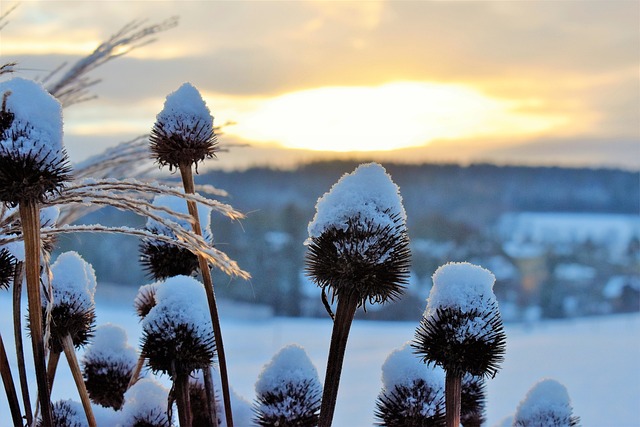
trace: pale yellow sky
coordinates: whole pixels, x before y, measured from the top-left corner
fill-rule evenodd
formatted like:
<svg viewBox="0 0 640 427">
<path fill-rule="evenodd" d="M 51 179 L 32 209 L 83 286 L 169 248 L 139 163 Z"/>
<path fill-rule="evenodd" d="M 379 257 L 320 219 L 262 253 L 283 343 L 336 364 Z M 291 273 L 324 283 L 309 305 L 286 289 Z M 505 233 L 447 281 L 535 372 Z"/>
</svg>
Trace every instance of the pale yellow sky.
<svg viewBox="0 0 640 427">
<path fill-rule="evenodd" d="M 104 81 L 92 90 L 99 98 L 65 109 L 65 133 L 69 152 L 76 161 L 105 147 L 149 131 L 166 95 L 188 80 L 202 92 L 218 124 L 230 120 L 238 124 L 227 128 L 223 141 L 249 142 L 252 147 L 234 150 L 228 156 L 229 165 L 290 162 L 343 152 L 350 157 L 405 161 L 489 161 L 533 164 L 612 165 L 640 168 L 640 1 L 609 0 L 442 1 L 23 1 L 8 17 L 0 34 L 0 62 L 19 61 L 19 74 L 28 77 L 43 76 L 64 61 L 76 61 L 132 19 L 148 19 L 151 24 L 178 14 L 180 25 L 159 35 L 156 42 L 108 64 L 93 73 Z M 2 0 L 0 15 L 15 4 Z"/>
</svg>

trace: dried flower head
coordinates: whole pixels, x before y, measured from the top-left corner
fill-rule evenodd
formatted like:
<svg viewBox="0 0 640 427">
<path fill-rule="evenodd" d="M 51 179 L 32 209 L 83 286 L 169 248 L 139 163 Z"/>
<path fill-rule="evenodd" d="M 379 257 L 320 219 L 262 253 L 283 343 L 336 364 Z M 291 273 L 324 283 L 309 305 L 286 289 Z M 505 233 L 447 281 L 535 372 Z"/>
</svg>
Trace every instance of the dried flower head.
<svg viewBox="0 0 640 427">
<path fill-rule="evenodd" d="M 344 176 L 323 196 L 318 200 L 316 216 L 309 225 L 308 253 L 306 259 L 306 271 L 315 283 L 324 289 L 329 289 L 333 297 L 340 298 L 343 293 L 357 295 L 359 305 L 364 305 L 368 301 L 372 303 L 381 303 L 398 298 L 402 293 L 408 280 L 410 259 L 409 241 L 406 226 L 406 216 L 398 189 L 382 166 L 374 163 L 359 166 L 353 173 Z"/>
<path fill-rule="evenodd" d="M 139 316 L 142 321 L 146 316 L 156 304 L 155 296 L 156 290 L 158 283 L 152 283 L 140 287 L 134 301 L 134 307 L 138 316 Z"/>
<path fill-rule="evenodd" d="M 193 417 L 192 422 L 193 426 L 215 427 L 211 425 L 209 413 L 209 398 L 207 397 L 207 393 L 204 376 L 202 370 L 199 370 L 189 378 L 189 393 L 191 412 Z M 223 409 L 221 400 L 217 397 L 218 393 L 214 384 L 212 384 L 213 397 L 215 408 L 214 407 L 215 412 L 218 416 L 218 422 L 220 422 L 220 416 L 222 416 Z"/>
<path fill-rule="evenodd" d="M 48 195 L 59 191 L 64 183 L 69 180 L 71 170 L 66 153 L 62 144 L 62 106 L 38 83 L 20 78 L 14 78 L 0 84 L 0 96 L 2 96 L 2 105 L 0 113 L 0 200 L 11 206 L 15 206 L 24 201 L 29 200 L 43 202 Z"/>
<path fill-rule="evenodd" d="M 85 427 L 88 425 L 82 404 L 72 400 L 61 400 L 56 402 L 52 406 L 52 419 L 54 427 Z M 37 425 L 39 427 L 43 427 L 44 425 L 41 419 L 39 419 Z"/>
<path fill-rule="evenodd" d="M 520 427 L 536 426 L 555 427 L 573 427 L 579 425 L 579 417 L 574 416 L 570 398 L 565 386 L 553 379 L 544 379 L 533 386 L 518 406 L 513 422 L 513 426 Z"/>
<path fill-rule="evenodd" d="M 481 267 L 466 263 L 450 263 L 438 268 L 433 277 L 434 285 L 431 290 L 426 310 L 416 331 L 413 346 L 424 361 L 442 366 L 446 372 L 462 375 L 469 373 L 476 376 L 495 376 L 503 359 L 506 343 L 506 338 L 497 302 L 492 290 L 495 279 L 492 273 Z"/>
<path fill-rule="evenodd" d="M 7 289 L 12 281 L 14 276 L 16 261 L 15 257 L 5 248 L 0 248 L 0 289 Z"/>
<path fill-rule="evenodd" d="M 142 321 L 143 334 L 142 343 L 142 356 L 146 358 L 152 370 L 166 373 L 173 378 L 177 374 L 189 374 L 198 369 L 205 369 L 212 363 L 215 351 L 213 332 L 203 285 L 195 279 L 185 276 L 176 276 L 158 284 L 155 296 L 156 304 Z"/>
<path fill-rule="evenodd" d="M 150 136 L 150 148 L 160 166 L 168 165 L 171 170 L 176 169 L 181 165 L 195 165 L 199 162 L 215 156 L 217 141 L 213 125 L 213 117 L 197 89 L 189 83 L 185 83 L 179 89 L 167 96 L 163 110 L 158 114 Z"/>
<path fill-rule="evenodd" d="M 52 276 L 53 299 L 50 346 L 56 351 L 63 352 L 62 339 L 69 334 L 75 347 L 85 345 L 92 336 L 95 322 L 95 309 L 94 296 L 96 285 L 96 279 L 94 271 L 91 265 L 82 259 L 78 253 L 71 251 L 59 255 L 55 263 L 51 266 Z M 44 306 L 48 301 L 43 301 Z"/>
<path fill-rule="evenodd" d="M 128 344 L 125 330 L 112 324 L 100 325 L 96 330 L 94 340 L 85 351 L 82 361 L 84 381 L 90 397 L 93 402 L 105 407 L 109 407 L 119 410 L 124 402 L 124 395 L 137 362 L 138 357 L 134 348 Z"/>
<path fill-rule="evenodd" d="M 154 380 L 145 378 L 139 381 L 128 390 L 124 396 L 124 404 L 121 411 L 120 424 L 118 425 L 136 427 L 169 427 L 173 426 L 171 417 L 167 413 L 168 391 Z"/>
<path fill-rule="evenodd" d="M 486 421 L 485 416 L 486 400 L 485 385 L 485 381 L 484 377 L 472 375 L 468 373 L 463 376 L 461 383 L 461 414 L 460 419 L 464 427 L 480 427 Z"/>
</svg>

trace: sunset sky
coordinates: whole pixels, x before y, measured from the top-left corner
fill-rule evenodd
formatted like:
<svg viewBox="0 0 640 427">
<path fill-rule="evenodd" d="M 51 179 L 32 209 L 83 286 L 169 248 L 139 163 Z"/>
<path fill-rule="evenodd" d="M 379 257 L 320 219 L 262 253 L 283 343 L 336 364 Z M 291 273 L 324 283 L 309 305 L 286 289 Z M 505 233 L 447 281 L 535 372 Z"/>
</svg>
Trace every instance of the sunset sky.
<svg viewBox="0 0 640 427">
<path fill-rule="evenodd" d="M 156 42 L 138 49 L 94 71 L 93 76 L 105 79 L 91 90 L 99 98 L 65 108 L 65 139 L 72 159 L 77 161 L 106 147 L 148 132 L 167 95 L 189 81 L 201 91 L 218 124 L 233 121 L 235 125 L 225 127 L 221 142 L 246 142 L 251 146 L 219 154 L 220 168 L 269 164 L 283 166 L 316 158 L 344 157 L 385 161 L 429 161 L 614 166 L 640 169 L 640 1 L 579 0 L 439 1 L 22 1 L 6 18 L 0 34 L 0 63 L 19 61 L 17 75 L 40 78 L 65 61 L 76 61 L 133 19 L 148 19 L 149 25 L 179 15 L 179 26 L 158 34 Z M 0 15 L 16 4 L 1 0 Z"/>
</svg>

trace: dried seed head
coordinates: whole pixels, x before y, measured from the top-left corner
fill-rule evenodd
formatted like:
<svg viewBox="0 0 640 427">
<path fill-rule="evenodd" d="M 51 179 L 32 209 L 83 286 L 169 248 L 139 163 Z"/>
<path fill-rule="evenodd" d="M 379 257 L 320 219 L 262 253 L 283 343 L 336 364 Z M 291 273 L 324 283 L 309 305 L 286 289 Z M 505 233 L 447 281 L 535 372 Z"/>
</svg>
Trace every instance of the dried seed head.
<svg viewBox="0 0 640 427">
<path fill-rule="evenodd" d="M 535 426 L 564 427 L 571 427 L 579 425 L 579 417 L 574 416 L 570 398 L 565 386 L 552 379 L 544 379 L 533 386 L 518 406 L 512 425 L 518 427 Z"/>
<path fill-rule="evenodd" d="M 7 289 L 12 282 L 15 270 L 16 260 L 14 256 L 5 248 L 0 248 L 0 289 Z"/>
<path fill-rule="evenodd" d="M 0 200 L 11 206 L 27 200 L 44 201 L 48 195 L 60 190 L 65 181 L 69 181 L 71 169 L 62 142 L 62 108 L 58 101 L 54 98 L 38 83 L 20 78 L 14 78 L 8 81 L 0 83 L 0 93 L 3 97 L 2 111 L 0 117 Z"/>
<path fill-rule="evenodd" d="M 62 340 L 66 335 L 70 335 L 75 346 L 77 347 L 85 345 L 92 336 L 95 324 L 95 307 L 94 296 L 96 285 L 96 279 L 94 271 L 91 265 L 82 259 L 78 253 L 71 251 L 60 254 L 51 268 L 52 276 L 53 299 L 50 346 L 57 351 L 62 351 Z M 48 302 L 43 299 L 43 307 Z"/>
<path fill-rule="evenodd" d="M 70 400 L 62 400 L 55 402 L 52 406 L 52 421 L 54 426 L 59 427 L 86 427 L 87 425 L 86 416 L 81 403 Z M 37 427 L 43 427 L 44 425 L 40 418 L 37 423 Z"/>
<path fill-rule="evenodd" d="M 461 424 L 467 427 L 479 427 L 486 421 L 485 416 L 486 400 L 485 385 L 485 381 L 484 377 L 476 376 L 467 373 L 463 376 L 461 386 Z"/>
<path fill-rule="evenodd" d="M 155 296 L 156 290 L 158 283 L 151 283 L 153 284 L 144 285 L 140 287 L 134 301 L 134 307 L 137 313 L 141 320 L 147 315 L 156 304 Z"/>
<path fill-rule="evenodd" d="M 168 391 L 154 380 L 145 378 L 137 382 L 125 393 L 124 399 L 124 404 L 121 411 L 120 425 L 136 427 L 172 427 L 172 421 L 167 412 Z"/>
<path fill-rule="evenodd" d="M 119 410 L 124 402 L 124 394 L 127 389 L 131 376 L 136 366 L 138 357 L 134 348 L 127 344 L 127 338 L 125 330 L 111 324 L 100 325 L 96 330 L 94 339 L 85 351 L 82 361 L 84 381 L 91 400 L 97 404 Z"/>
<path fill-rule="evenodd" d="M 199 162 L 215 156 L 217 141 L 213 126 L 213 119 L 210 112 L 197 89 L 189 83 L 185 83 L 179 89 L 167 96 L 163 110 L 158 114 L 150 136 L 150 148 L 160 166 L 168 165 L 171 171 L 181 165 L 195 165 Z"/>
<path fill-rule="evenodd" d="M 176 374 L 189 374 L 195 370 L 207 368 L 213 361 L 215 348 L 212 327 L 203 285 L 195 279 L 185 276 L 177 276 L 168 279 L 163 283 L 158 284 L 155 297 L 156 304 L 143 320 L 142 355 L 147 359 L 152 370 L 163 372 L 172 377 Z"/>
<path fill-rule="evenodd" d="M 191 406 L 191 410 L 193 418 L 192 423 L 193 426 L 206 426 L 210 425 L 209 420 L 209 403 L 203 378 L 202 371 L 198 370 L 195 376 L 189 377 L 189 394 Z M 222 416 L 223 409 L 221 400 L 218 397 L 218 392 L 214 384 L 214 394 L 216 413 Z"/>
</svg>

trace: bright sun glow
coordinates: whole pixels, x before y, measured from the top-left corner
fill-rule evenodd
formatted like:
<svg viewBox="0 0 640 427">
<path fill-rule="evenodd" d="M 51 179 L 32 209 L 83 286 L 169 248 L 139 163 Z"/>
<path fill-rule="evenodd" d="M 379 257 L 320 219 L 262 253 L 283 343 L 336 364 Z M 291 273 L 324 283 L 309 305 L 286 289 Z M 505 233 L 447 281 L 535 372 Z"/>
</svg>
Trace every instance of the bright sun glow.
<svg viewBox="0 0 640 427">
<path fill-rule="evenodd" d="M 373 87 L 327 87 L 295 92 L 253 103 L 252 107 L 244 108 L 233 116 L 238 125 L 225 128 L 225 132 L 247 140 L 276 143 L 291 148 L 341 152 L 356 151 L 383 151 L 422 145 L 440 139 L 476 138 L 483 136 L 518 136 L 542 132 L 559 124 L 563 119 L 518 111 L 523 105 L 488 97 L 468 87 L 457 85 L 403 82 Z"/>
</svg>

